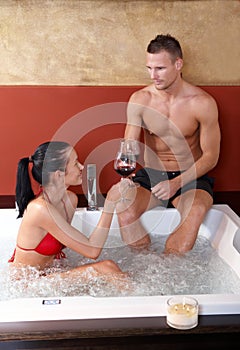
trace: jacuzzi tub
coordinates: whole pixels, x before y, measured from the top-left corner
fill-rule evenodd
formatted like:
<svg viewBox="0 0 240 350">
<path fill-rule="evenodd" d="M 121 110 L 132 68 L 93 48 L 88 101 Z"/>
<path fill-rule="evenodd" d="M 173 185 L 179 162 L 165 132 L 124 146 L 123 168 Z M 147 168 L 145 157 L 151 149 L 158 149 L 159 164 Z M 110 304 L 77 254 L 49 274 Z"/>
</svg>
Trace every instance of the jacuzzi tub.
<svg viewBox="0 0 240 350">
<path fill-rule="evenodd" d="M 99 330 L 108 328 L 147 327 L 153 324 L 158 317 L 166 316 L 166 301 L 170 296 L 146 296 L 102 297 L 80 296 L 82 297 L 24 298 L 4 301 L 0 301 L 0 331 L 4 332 L 19 331 L 69 330 L 86 329 L 95 329 Z M 236 273 L 240 277 L 240 218 L 226 205 L 214 205 L 207 215 L 198 233 L 207 238 L 219 255 Z M 191 295 L 199 301 L 199 315 L 240 314 L 240 294 L 212 294 L 204 295 Z M 178 223 L 179 215 L 176 209 L 164 209 L 160 207 L 145 213 L 142 217 L 143 224 L 154 234 L 159 233 L 167 235 Z M 12 209 L 0 209 L 1 242 L 0 254 L 4 254 L 8 257 L 15 245 L 16 235 L 20 220 L 16 220 L 16 211 Z M 72 223 L 85 233 L 89 233 L 98 220 L 100 211 L 91 212 L 83 208 L 77 209 Z M 118 230 L 116 217 L 112 225 L 113 235 Z"/>
</svg>

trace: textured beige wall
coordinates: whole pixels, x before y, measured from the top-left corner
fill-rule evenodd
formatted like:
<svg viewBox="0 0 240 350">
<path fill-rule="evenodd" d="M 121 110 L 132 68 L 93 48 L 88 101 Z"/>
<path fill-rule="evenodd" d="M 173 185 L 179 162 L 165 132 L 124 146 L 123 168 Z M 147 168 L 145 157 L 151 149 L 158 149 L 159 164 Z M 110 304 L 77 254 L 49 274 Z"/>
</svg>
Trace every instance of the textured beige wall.
<svg viewBox="0 0 240 350">
<path fill-rule="evenodd" d="M 150 82 L 145 68 L 145 53 L 146 47 L 150 40 L 160 33 L 170 33 L 178 38 L 183 48 L 185 60 L 184 75 L 187 80 L 200 85 L 239 85 L 240 79 L 240 47 L 239 43 L 240 25 L 240 2 L 236 0 L 182 1 L 130 1 L 106 0 L 101 1 L 89 0 L 85 1 L 77 0 L 0 0 L 0 53 L 1 57 L 0 72 L 0 85 L 141 85 Z"/>
</svg>

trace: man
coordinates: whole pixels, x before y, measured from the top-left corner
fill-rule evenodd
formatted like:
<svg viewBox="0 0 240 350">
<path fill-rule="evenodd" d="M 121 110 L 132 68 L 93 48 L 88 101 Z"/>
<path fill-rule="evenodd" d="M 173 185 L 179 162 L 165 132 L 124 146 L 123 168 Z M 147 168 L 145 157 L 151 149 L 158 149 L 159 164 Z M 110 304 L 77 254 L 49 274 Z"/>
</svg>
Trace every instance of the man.
<svg viewBox="0 0 240 350">
<path fill-rule="evenodd" d="M 123 241 L 127 244 L 134 247 L 145 246 L 150 243 L 150 238 L 138 219 L 143 212 L 156 206 L 171 204 L 178 209 L 181 217 L 180 223 L 167 239 L 165 247 L 165 253 L 175 253 L 182 254 L 192 249 L 196 240 L 199 228 L 213 202 L 213 179 L 208 177 L 207 173 L 217 164 L 220 147 L 220 134 L 217 105 L 214 99 L 200 88 L 188 83 L 182 76 L 183 58 L 180 44 L 175 38 L 169 35 L 159 35 L 149 43 L 147 48 L 146 65 L 153 83 L 131 95 L 128 105 L 128 118 L 124 138 L 141 140 L 141 130 L 143 130 L 145 147 L 144 156 L 144 168 L 137 171 L 134 181 L 140 183 L 140 187 L 135 188 L 135 198 L 125 211 L 121 209 L 118 213 L 118 217 Z M 132 188 L 129 188 L 129 197 L 131 197 Z"/>
</svg>

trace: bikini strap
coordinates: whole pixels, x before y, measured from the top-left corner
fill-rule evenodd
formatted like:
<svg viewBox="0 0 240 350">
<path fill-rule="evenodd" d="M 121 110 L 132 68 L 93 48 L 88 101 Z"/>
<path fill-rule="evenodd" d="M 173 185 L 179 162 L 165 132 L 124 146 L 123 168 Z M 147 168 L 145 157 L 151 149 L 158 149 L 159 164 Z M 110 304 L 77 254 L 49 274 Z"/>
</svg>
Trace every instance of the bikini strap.
<svg viewBox="0 0 240 350">
<path fill-rule="evenodd" d="M 16 250 L 16 248 L 15 248 L 13 253 L 11 257 L 8 261 L 9 263 L 14 262 Z"/>
<path fill-rule="evenodd" d="M 64 208 L 64 209 L 66 216 L 67 222 L 70 223 L 70 220 L 66 206 L 65 202 L 62 198 L 61 202 L 62 201 Z"/>
<path fill-rule="evenodd" d="M 35 195 L 35 197 L 38 197 L 42 192 L 43 194 L 43 189 L 41 185 L 40 184 L 39 190 Z"/>
</svg>

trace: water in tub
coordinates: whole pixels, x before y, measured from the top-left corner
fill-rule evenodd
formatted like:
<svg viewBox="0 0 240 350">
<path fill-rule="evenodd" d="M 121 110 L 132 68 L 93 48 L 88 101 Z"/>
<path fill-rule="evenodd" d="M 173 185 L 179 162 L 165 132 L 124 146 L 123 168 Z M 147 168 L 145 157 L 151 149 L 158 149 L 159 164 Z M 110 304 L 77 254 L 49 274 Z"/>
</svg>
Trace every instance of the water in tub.
<svg viewBox="0 0 240 350">
<path fill-rule="evenodd" d="M 167 256 L 162 253 L 166 236 L 160 237 L 152 234 L 152 244 L 147 250 L 135 251 L 123 245 L 119 236 L 113 236 L 109 238 L 99 260 L 108 259 L 113 259 L 124 271 L 128 271 L 131 289 L 117 288 L 103 278 L 93 276 L 90 269 L 87 273 L 87 278 L 76 275 L 62 279 L 58 273 L 49 278 L 39 276 L 38 271 L 33 268 L 23 269 L 23 279 L 12 279 L 14 271 L 7 262 L 15 246 L 15 239 L 11 238 L 11 232 L 6 232 L 6 237 L 1 241 L 0 252 L 0 300 L 5 300 L 13 298 L 27 297 L 72 296 L 88 295 L 97 296 L 140 295 L 200 294 L 240 294 L 240 280 L 234 271 L 223 261 L 212 247 L 207 239 L 200 235 L 192 251 L 183 256 Z M 65 249 L 67 259 L 56 260 L 54 266 L 47 272 L 56 272 L 69 270 L 73 267 L 91 262 L 92 260 L 84 258 L 69 249 Z M 10 225 L 6 230 L 12 230 Z"/>
</svg>

